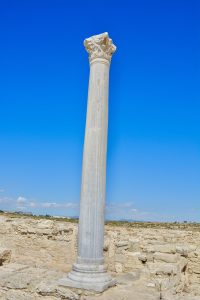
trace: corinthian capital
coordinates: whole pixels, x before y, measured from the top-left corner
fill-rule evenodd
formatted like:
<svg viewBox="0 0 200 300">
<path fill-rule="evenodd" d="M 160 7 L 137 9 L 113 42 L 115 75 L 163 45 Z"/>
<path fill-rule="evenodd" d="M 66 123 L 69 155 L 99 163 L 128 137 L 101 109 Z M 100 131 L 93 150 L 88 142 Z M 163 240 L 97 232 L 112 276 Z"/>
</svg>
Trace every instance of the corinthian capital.
<svg viewBox="0 0 200 300">
<path fill-rule="evenodd" d="M 91 37 L 84 40 L 84 45 L 86 49 L 86 50 L 89 54 L 89 58 L 90 62 L 97 58 L 100 58 L 108 60 L 110 62 L 112 55 L 116 50 L 116 46 L 113 43 L 111 38 L 110 40 L 108 33 L 107 32 L 97 35 L 95 35 Z"/>
</svg>

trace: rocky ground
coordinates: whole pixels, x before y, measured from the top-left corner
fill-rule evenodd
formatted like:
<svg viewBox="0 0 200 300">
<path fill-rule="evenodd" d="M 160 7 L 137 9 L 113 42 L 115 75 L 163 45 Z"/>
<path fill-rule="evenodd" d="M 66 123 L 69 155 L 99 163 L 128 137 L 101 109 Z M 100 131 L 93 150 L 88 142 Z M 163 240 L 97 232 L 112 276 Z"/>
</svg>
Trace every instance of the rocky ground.
<svg viewBox="0 0 200 300">
<path fill-rule="evenodd" d="M 117 285 L 100 294 L 79 290 L 65 288 L 58 285 L 58 280 L 66 275 L 76 257 L 77 245 L 77 224 L 63 221 L 18 217 L 2 214 L 0 218 L 0 300 L 56 300 L 61 299 L 76 300 L 91 300 L 95 299 L 104 300 L 154 300 L 158 299 L 173 300 L 200 300 L 200 232 L 198 226 L 176 226 L 156 224 L 138 224 L 126 224 L 119 226 L 115 224 L 106 225 L 104 252 L 109 271 L 117 280 Z"/>
</svg>

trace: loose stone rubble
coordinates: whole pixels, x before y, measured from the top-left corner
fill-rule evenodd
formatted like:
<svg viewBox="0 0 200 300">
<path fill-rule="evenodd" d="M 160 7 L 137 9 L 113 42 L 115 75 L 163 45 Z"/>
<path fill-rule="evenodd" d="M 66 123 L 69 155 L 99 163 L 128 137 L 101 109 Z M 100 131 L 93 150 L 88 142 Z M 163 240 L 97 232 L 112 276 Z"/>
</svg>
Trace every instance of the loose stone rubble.
<svg viewBox="0 0 200 300">
<path fill-rule="evenodd" d="M 71 300 L 91 300 L 95 299 L 104 300 L 154 300 L 158 299 L 173 300 L 200 300 L 200 230 L 165 228 L 153 228 L 106 225 L 104 251 L 106 263 L 109 271 L 117 280 L 117 285 L 100 294 L 82 290 L 65 288 L 58 285 L 58 280 L 68 272 L 76 258 L 77 244 L 77 224 L 68 222 L 52 220 L 28 218 L 13 218 L 10 216 L 0 215 L 0 300 L 37 300 L 41 299 L 48 300 L 66 299 Z"/>
</svg>

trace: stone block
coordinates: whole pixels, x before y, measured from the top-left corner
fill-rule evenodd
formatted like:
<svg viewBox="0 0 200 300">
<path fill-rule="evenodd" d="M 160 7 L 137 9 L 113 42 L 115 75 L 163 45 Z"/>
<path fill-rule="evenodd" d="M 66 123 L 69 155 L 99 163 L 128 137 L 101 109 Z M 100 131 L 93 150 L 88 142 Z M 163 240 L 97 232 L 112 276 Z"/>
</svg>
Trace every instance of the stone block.
<svg viewBox="0 0 200 300">
<path fill-rule="evenodd" d="M 179 261 L 177 265 L 181 273 L 182 272 L 183 272 L 187 265 L 188 261 L 185 257 L 180 257 Z"/>
<path fill-rule="evenodd" d="M 104 245 L 103 249 L 104 251 L 108 251 L 110 243 L 110 239 L 109 238 L 105 238 L 104 241 Z"/>
<path fill-rule="evenodd" d="M 188 257 L 189 251 L 190 253 L 190 248 L 188 246 L 184 245 L 180 246 L 176 246 L 176 252 L 180 254 L 181 256 Z"/>
<path fill-rule="evenodd" d="M 139 239 L 135 239 L 131 238 L 130 240 L 129 238 L 129 251 L 139 251 L 140 249 L 140 243 L 139 245 L 140 241 Z"/>
<path fill-rule="evenodd" d="M 138 254 L 138 258 L 142 263 L 146 263 L 147 261 L 147 255 L 143 254 L 140 254 L 139 256 Z"/>
<path fill-rule="evenodd" d="M 148 263 L 148 267 L 150 274 L 163 275 L 167 275 L 178 274 L 179 272 L 179 270 L 177 266 L 173 264 L 168 263 L 166 264 L 165 264 L 158 262 L 156 263 Z"/>
<path fill-rule="evenodd" d="M 124 268 L 123 269 L 123 265 L 121 263 L 117 262 L 115 264 L 115 269 L 116 273 L 122 273 Z"/>
<path fill-rule="evenodd" d="M 193 264 L 191 270 L 192 268 L 193 273 L 198 274 L 200 274 L 200 263 L 196 264 Z"/>
<path fill-rule="evenodd" d="M 11 258 L 11 250 L 4 248 L 0 248 L 0 266 L 1 266 L 5 263 L 9 263 Z"/>
<path fill-rule="evenodd" d="M 162 245 L 156 245 L 154 246 L 156 251 L 154 252 L 158 252 L 172 254 L 176 253 L 175 245 L 168 244 L 164 244 Z"/>
<path fill-rule="evenodd" d="M 178 261 L 179 256 L 176 254 L 171 254 L 165 253 L 155 252 L 153 256 L 154 260 L 158 261 L 162 261 L 168 263 L 177 263 Z"/>
<path fill-rule="evenodd" d="M 175 245 L 171 244 L 157 244 L 153 245 L 149 245 L 145 247 L 147 248 L 144 248 L 144 252 L 145 251 L 148 253 L 155 252 L 159 252 L 163 253 L 172 254 L 176 253 L 176 249 Z"/>
<path fill-rule="evenodd" d="M 116 254 L 115 257 L 115 261 L 121 263 L 123 263 L 123 265 L 126 261 L 126 256 L 121 254 Z"/>
<path fill-rule="evenodd" d="M 131 283 L 139 279 L 140 277 L 140 272 L 138 271 L 134 272 L 125 273 L 121 275 L 117 276 L 116 281 L 117 279 L 117 284 L 123 284 L 121 285 L 125 284 L 125 285 L 129 283 Z"/>
<path fill-rule="evenodd" d="M 119 241 L 117 242 L 116 243 L 116 247 L 121 248 L 122 247 L 126 249 L 130 248 L 129 247 L 129 241 Z"/>
</svg>

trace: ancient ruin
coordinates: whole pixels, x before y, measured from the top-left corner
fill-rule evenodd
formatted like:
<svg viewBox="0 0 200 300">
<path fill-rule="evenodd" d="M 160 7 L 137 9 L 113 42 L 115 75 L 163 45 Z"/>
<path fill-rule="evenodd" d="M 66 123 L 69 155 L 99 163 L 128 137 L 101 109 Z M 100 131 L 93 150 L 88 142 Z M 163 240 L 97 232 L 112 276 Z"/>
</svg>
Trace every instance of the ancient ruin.
<svg viewBox="0 0 200 300">
<path fill-rule="evenodd" d="M 64 220 L 46 219 L 26 217 L 16 217 L 4 215 L 0 215 L 0 300 L 58 300 L 62 299 L 73 300 L 113 300 L 159 300 L 160 296 L 165 300 L 200 300 L 200 224 L 173 224 L 151 223 L 133 223 L 129 224 L 111 223 L 105 226 L 104 252 L 105 262 L 112 277 L 116 279 L 117 285 L 101 293 L 64 287 L 58 284 L 59 278 L 66 276 L 77 256 L 77 224 Z"/>
<path fill-rule="evenodd" d="M 108 99 L 109 71 L 111 56 L 115 52 L 116 48 L 106 32 L 89 38 L 84 41 L 84 46 L 89 54 L 90 68 L 87 115 L 84 148 L 82 174 L 82 182 L 80 208 L 80 213 L 78 235 L 78 255 L 77 260 L 67 278 L 62 279 L 58 282 L 62 285 L 79 288 L 83 288 L 96 291 L 103 291 L 108 287 L 114 285 L 115 281 L 107 274 L 104 264 L 103 252 L 104 234 L 104 219 L 105 197 L 106 173 L 107 132 L 108 122 Z"/>
</svg>

